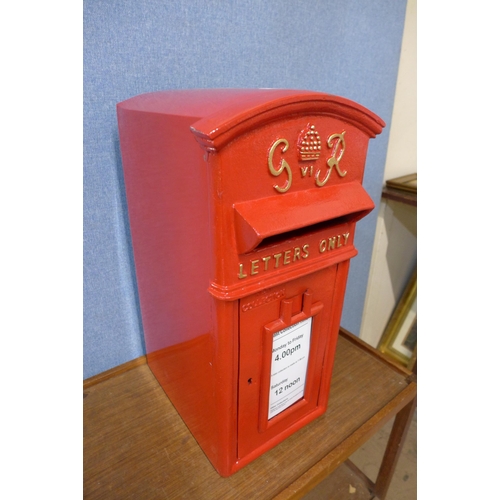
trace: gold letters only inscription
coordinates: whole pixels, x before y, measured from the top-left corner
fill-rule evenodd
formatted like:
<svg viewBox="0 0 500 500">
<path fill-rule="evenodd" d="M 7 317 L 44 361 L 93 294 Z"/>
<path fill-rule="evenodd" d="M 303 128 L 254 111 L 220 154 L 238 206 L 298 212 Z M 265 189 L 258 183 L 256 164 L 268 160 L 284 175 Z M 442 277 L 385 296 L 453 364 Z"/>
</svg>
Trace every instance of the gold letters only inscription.
<svg viewBox="0 0 500 500">
<path fill-rule="evenodd" d="M 310 254 L 310 244 L 305 244 L 281 252 L 254 259 L 250 261 L 247 267 L 243 263 L 239 263 L 238 279 L 242 279 L 262 273 L 276 269 L 282 266 L 286 266 L 297 261 L 307 259 Z M 323 239 L 318 242 L 318 250 L 320 254 L 330 251 L 335 250 L 348 244 L 350 233 L 346 232 L 338 235 Z"/>
<path fill-rule="evenodd" d="M 250 275 L 255 275 L 262 271 L 266 271 L 280 267 L 282 265 L 287 265 L 297 260 L 309 258 L 309 244 L 305 244 L 300 247 L 295 247 L 289 250 L 250 261 Z M 240 279 L 246 278 L 248 275 L 244 269 L 244 265 L 240 263 L 238 277 Z"/>
</svg>

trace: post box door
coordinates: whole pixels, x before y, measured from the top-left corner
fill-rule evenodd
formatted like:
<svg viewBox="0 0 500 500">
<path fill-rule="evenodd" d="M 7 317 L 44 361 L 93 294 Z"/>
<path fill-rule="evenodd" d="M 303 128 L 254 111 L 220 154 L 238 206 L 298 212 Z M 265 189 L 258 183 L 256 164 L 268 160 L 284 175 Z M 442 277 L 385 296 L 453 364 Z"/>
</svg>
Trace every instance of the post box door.
<svg viewBox="0 0 500 500">
<path fill-rule="evenodd" d="M 333 266 L 253 295 L 240 300 L 239 311 L 239 356 L 240 362 L 238 408 L 238 458 L 242 459 L 262 446 L 284 438 L 323 412 L 325 408 L 319 404 L 322 370 L 329 344 L 336 342 L 337 332 L 331 328 L 336 319 L 332 317 L 332 303 L 335 297 L 337 266 Z"/>
</svg>

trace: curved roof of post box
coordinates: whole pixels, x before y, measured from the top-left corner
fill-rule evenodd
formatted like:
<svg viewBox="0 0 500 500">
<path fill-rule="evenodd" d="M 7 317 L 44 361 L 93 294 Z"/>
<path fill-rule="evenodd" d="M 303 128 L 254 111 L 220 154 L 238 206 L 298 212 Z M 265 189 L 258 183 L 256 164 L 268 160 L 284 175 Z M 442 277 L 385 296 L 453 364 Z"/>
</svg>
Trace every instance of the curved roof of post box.
<svg viewBox="0 0 500 500">
<path fill-rule="evenodd" d="M 257 90 L 248 90 L 236 101 L 226 106 L 221 102 L 220 109 L 194 123 L 191 128 L 199 143 L 208 150 L 214 151 L 219 149 L 236 137 L 244 133 L 268 122 L 303 113 L 320 114 L 333 116 L 351 123 L 372 137 L 380 133 L 385 125 L 384 121 L 375 114 L 364 107 L 348 99 L 324 93 L 293 90 L 261 89 Z"/>
<path fill-rule="evenodd" d="M 163 114 L 194 117 L 195 121 L 191 128 L 199 143 L 208 150 L 217 150 L 236 137 L 262 124 L 296 114 L 310 113 L 334 116 L 351 123 L 372 137 L 380 133 L 385 125 L 384 121 L 366 108 L 346 98 L 319 92 L 285 89 L 190 89 L 162 91 L 139 95 L 118 104 L 119 108 Z"/>
</svg>

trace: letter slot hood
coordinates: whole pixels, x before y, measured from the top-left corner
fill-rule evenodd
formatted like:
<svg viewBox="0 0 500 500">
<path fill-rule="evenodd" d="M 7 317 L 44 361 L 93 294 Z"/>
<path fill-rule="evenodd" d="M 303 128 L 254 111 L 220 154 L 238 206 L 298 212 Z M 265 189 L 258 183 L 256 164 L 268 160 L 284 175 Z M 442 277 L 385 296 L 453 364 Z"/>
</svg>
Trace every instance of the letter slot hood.
<svg viewBox="0 0 500 500">
<path fill-rule="evenodd" d="M 290 232 L 307 228 L 314 225 L 343 218 L 349 221 L 355 222 L 369 213 L 374 208 L 375 204 L 358 181 L 350 182 L 319 189 L 312 189 L 289 193 L 286 198 L 280 195 L 238 203 L 234 204 L 235 216 L 235 229 L 238 253 L 247 253 L 253 250 L 267 238 L 282 235 L 286 237 Z"/>
</svg>

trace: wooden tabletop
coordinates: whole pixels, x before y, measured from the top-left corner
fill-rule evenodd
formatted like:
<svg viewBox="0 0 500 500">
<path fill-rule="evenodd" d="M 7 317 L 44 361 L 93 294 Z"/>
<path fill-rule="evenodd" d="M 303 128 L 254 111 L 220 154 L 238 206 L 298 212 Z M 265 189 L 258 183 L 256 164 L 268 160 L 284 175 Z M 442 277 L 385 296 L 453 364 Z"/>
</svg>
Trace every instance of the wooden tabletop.
<svg viewBox="0 0 500 500">
<path fill-rule="evenodd" d="M 300 497 L 326 477 L 400 410 L 416 397 L 416 388 L 411 373 L 390 363 L 374 350 L 347 332 L 341 330 L 337 349 L 328 409 L 325 414 L 306 426 L 229 478 L 220 477 L 202 451 L 145 363 L 84 389 L 84 499 L 231 499 L 238 498 L 263 500 L 273 498 L 281 500 Z"/>
</svg>

